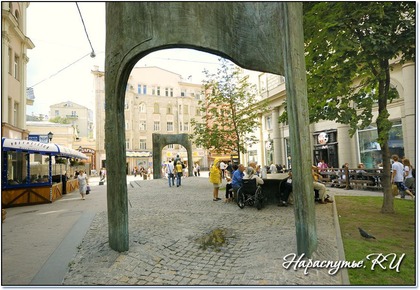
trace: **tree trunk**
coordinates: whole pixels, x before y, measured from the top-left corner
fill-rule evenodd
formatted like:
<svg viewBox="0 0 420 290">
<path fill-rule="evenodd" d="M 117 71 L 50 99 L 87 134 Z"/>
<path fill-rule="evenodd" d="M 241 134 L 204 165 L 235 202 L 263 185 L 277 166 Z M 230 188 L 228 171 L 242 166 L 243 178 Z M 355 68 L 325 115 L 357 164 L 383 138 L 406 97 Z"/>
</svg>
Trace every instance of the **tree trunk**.
<svg viewBox="0 0 420 290">
<path fill-rule="evenodd" d="M 378 139 L 381 148 L 383 167 L 383 173 L 381 180 L 383 191 L 383 204 L 381 209 L 381 213 L 394 213 L 394 196 L 392 195 L 390 177 L 391 179 L 391 171 L 390 154 L 388 142 L 390 129 L 392 128 L 392 124 L 389 120 L 389 114 L 387 108 L 389 87 L 390 85 L 390 77 L 388 60 L 383 60 L 380 65 L 381 67 L 380 72 L 378 104 L 378 108 L 379 114 L 376 123 L 377 123 Z"/>
</svg>

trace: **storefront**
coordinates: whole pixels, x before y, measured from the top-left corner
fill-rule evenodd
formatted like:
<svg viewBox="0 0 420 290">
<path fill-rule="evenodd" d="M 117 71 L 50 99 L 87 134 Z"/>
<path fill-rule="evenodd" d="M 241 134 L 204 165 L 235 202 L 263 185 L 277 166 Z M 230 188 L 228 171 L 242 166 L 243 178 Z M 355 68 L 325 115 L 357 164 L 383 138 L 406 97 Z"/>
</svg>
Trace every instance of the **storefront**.
<svg viewBox="0 0 420 290">
<path fill-rule="evenodd" d="M 322 131 L 314 132 L 313 136 L 314 138 L 314 149 L 313 151 L 315 164 L 322 160 L 330 167 L 337 168 L 339 167 L 338 156 L 338 151 L 337 134 L 337 130 L 332 129 L 330 130 L 326 130 Z"/>
<path fill-rule="evenodd" d="M 82 153 L 72 149 L 52 143 L 41 143 L 37 141 L 2 138 L 2 206 L 6 207 L 53 202 L 55 200 L 61 198 L 64 191 L 74 190 L 77 186 L 77 180 L 67 180 L 67 176 L 64 174 L 68 165 L 68 159 L 76 160 L 80 159 L 84 160 L 88 158 Z M 48 163 L 47 167 L 34 161 L 38 155 L 47 156 Z M 60 168 L 64 165 L 63 172 L 57 172 L 53 176 L 53 160 Z"/>
<path fill-rule="evenodd" d="M 358 131 L 358 142 L 360 163 L 364 164 L 366 168 L 382 168 L 382 156 L 380 144 L 377 142 L 378 134 L 377 129 L 373 124 L 365 129 Z M 401 121 L 397 120 L 398 121 L 393 121 L 393 125 L 389 133 L 389 137 L 388 144 L 391 155 L 395 154 L 401 157 L 405 156 L 404 150 L 403 133 Z"/>
</svg>

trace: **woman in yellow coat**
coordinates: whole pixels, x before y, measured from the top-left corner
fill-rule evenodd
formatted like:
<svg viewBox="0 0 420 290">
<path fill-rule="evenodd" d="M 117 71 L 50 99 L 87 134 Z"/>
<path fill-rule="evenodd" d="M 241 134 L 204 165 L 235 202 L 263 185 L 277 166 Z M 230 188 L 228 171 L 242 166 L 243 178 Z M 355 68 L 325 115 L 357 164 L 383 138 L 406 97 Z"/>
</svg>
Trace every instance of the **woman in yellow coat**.
<svg viewBox="0 0 420 290">
<path fill-rule="evenodd" d="M 222 172 L 220 168 L 220 162 L 218 158 L 216 158 L 210 170 L 209 179 L 210 183 L 214 184 L 213 185 L 213 201 L 217 201 L 222 199 L 218 197 L 219 189 L 220 186 L 222 182 Z"/>
</svg>

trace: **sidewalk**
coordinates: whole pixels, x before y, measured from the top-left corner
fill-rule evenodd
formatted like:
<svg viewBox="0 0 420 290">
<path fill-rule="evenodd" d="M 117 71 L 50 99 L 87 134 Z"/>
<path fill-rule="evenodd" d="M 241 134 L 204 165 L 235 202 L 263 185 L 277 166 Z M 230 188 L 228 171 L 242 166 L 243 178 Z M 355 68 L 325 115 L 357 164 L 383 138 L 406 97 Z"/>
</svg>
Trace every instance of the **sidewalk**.
<svg viewBox="0 0 420 290">
<path fill-rule="evenodd" d="M 296 239 L 293 207 L 280 208 L 275 205 L 268 205 L 259 211 L 252 207 L 240 209 L 235 203 L 212 202 L 212 191 L 206 175 L 202 173 L 201 177 L 189 177 L 182 180 L 182 186 L 169 188 L 166 179 L 137 181 L 134 177 L 128 177 L 128 183 L 136 180 L 139 187 L 128 186 L 129 210 L 129 252 L 117 253 L 108 247 L 108 230 L 106 208 L 106 186 L 98 186 L 99 179 L 90 178 L 92 193 L 83 201 L 77 192 L 69 193 L 55 203 L 7 209 L 7 216 L 2 231 L 2 285 L 9 285 L 229 285 L 341 285 L 347 281 L 345 275 L 330 276 L 325 269 L 309 269 L 309 275 L 304 275 L 303 270 L 283 269 L 284 256 L 296 251 Z M 337 233 L 334 214 L 335 204 L 316 205 L 318 249 L 313 258 L 319 260 L 344 260 L 340 255 L 341 239 Z M 218 251 L 200 249 L 199 238 L 215 229 L 227 230 L 227 243 Z M 329 188 L 329 194 L 350 194 L 379 195 L 383 193 Z"/>
</svg>

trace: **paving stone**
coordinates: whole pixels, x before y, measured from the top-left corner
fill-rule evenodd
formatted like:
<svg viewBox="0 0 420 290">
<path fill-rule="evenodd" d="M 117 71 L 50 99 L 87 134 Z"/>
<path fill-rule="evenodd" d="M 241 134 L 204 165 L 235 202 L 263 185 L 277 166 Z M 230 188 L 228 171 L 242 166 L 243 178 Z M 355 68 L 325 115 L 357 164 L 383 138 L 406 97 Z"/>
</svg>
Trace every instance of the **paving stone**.
<svg viewBox="0 0 420 290">
<path fill-rule="evenodd" d="M 152 180 L 141 182 L 142 187 L 129 189 L 129 198 L 133 207 L 129 207 L 129 220 L 130 250 L 120 254 L 110 249 L 108 243 L 108 228 L 106 211 L 96 215 L 63 281 L 63 285 L 95 285 L 95 281 L 101 285 L 253 285 L 342 285 L 341 275 L 329 276 L 326 269 L 313 269 L 308 276 L 303 275 L 303 271 L 285 270 L 282 266 L 284 256 L 296 251 L 296 236 L 294 224 L 294 212 L 292 207 L 282 208 L 269 204 L 259 211 L 252 207 L 241 209 L 234 203 L 214 203 L 211 198 L 211 185 L 206 178 L 190 177 L 183 180 L 183 185 L 175 191 L 168 191 L 165 180 Z M 319 248 L 316 254 L 318 259 L 338 260 L 337 241 L 335 235 L 331 204 L 316 208 L 317 217 L 323 224 L 318 230 Z M 212 249 L 200 249 L 196 239 L 216 228 L 226 228 L 232 233 L 226 238 L 228 242 L 216 251 Z"/>
</svg>

